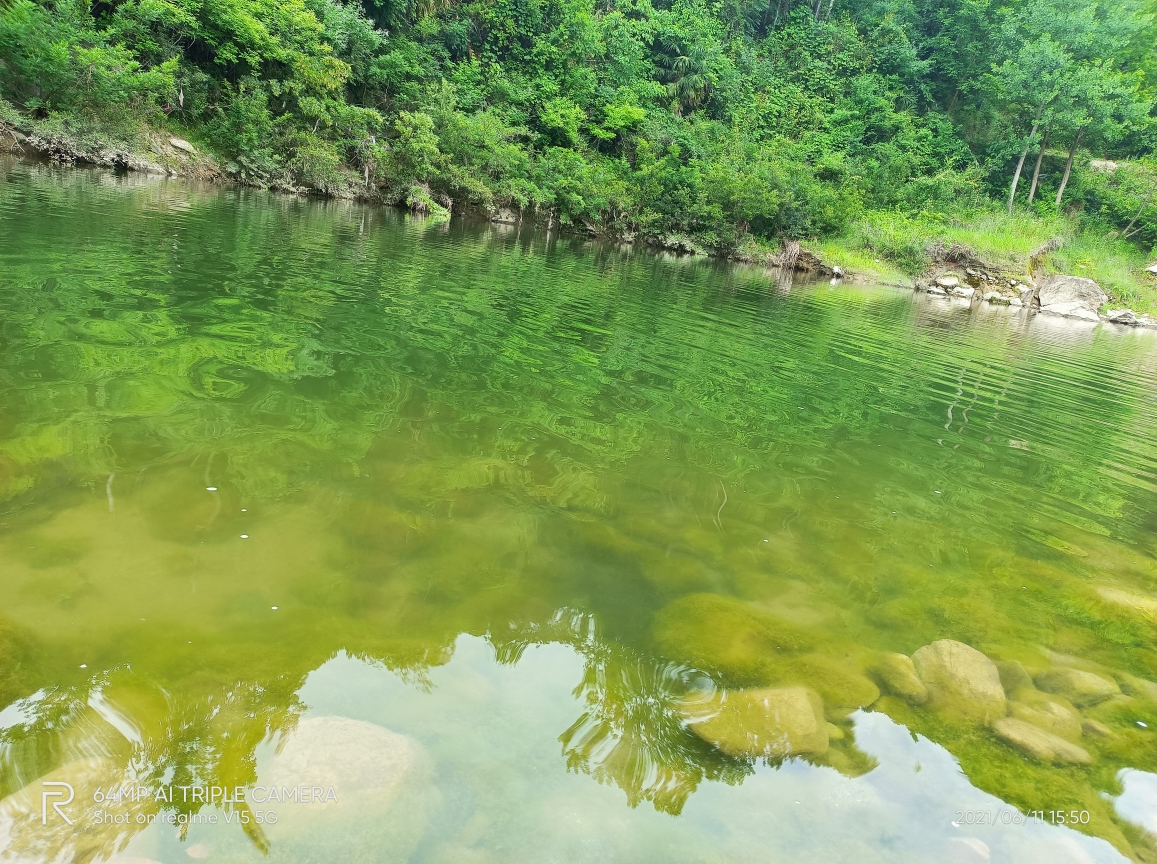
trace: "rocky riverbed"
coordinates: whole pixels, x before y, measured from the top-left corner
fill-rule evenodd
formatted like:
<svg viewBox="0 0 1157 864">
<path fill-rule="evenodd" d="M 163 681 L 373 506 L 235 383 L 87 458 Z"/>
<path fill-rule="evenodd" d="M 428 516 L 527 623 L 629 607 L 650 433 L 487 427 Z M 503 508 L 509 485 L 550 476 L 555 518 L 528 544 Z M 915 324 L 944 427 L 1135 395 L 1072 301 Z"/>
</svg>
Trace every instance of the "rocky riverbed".
<svg viewBox="0 0 1157 864">
<path fill-rule="evenodd" d="M 871 707 L 882 695 L 894 697 L 914 707 L 989 728 L 995 738 L 1031 759 L 1042 763 L 1089 765 L 1095 760 L 1084 742 L 1106 743 L 1116 734 L 1107 722 L 1140 698 L 1152 699 L 1157 692 L 1157 684 L 1099 669 L 1094 672 L 1075 658 L 1058 657 L 1056 666 L 1030 670 L 1017 660 L 994 661 L 983 653 L 959 641 L 944 638 L 918 649 L 912 656 L 885 652 L 866 666 L 863 685 L 869 696 L 860 707 Z M 680 708 L 692 731 L 729 755 L 780 759 L 791 756 L 822 756 L 833 739 L 843 739 L 840 727 L 824 718 L 840 720 L 842 711 L 810 686 L 795 684 L 782 687 L 741 688 L 691 696 Z"/>
<path fill-rule="evenodd" d="M 1030 275 L 995 275 L 987 269 L 969 266 L 941 266 L 916 281 L 915 289 L 933 296 L 1023 308 L 1043 314 L 1094 323 L 1104 322 L 1122 325 L 1157 329 L 1157 318 L 1146 314 L 1139 315 L 1130 309 L 1110 307 L 1108 296 L 1095 280 L 1077 276 L 1054 274 L 1035 278 Z"/>
</svg>

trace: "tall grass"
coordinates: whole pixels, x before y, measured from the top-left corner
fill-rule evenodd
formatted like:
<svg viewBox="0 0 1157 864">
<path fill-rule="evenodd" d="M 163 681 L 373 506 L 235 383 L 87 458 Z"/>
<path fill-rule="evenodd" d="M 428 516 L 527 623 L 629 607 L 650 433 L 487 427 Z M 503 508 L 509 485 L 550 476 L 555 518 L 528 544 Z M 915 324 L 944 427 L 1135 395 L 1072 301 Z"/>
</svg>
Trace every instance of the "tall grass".
<svg viewBox="0 0 1157 864">
<path fill-rule="evenodd" d="M 913 214 L 873 210 L 854 222 L 844 234 L 812 244 L 825 259 L 850 270 L 885 275 L 892 267 L 911 278 L 927 270 L 934 263 L 930 251 L 938 244 L 961 244 L 989 266 L 1018 275 L 1027 275 L 1031 254 L 1050 240 L 1060 240 L 1061 246 L 1038 262 L 1041 271 L 1085 276 L 1098 282 L 1116 305 L 1128 306 L 1139 312 L 1157 310 L 1157 278 L 1144 271 L 1152 255 L 1130 242 L 1108 233 L 1103 226 L 1077 216 L 1035 214 L 1021 211 L 1009 215 L 1005 210 L 981 208 L 942 214 L 924 212 Z"/>
</svg>

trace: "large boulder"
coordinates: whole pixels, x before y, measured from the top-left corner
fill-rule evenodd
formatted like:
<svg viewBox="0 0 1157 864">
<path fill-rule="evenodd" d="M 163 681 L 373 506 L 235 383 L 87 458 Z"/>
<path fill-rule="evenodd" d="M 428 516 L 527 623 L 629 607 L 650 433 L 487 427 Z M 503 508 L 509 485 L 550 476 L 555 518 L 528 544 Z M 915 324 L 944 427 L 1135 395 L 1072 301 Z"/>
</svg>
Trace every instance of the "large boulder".
<svg viewBox="0 0 1157 864">
<path fill-rule="evenodd" d="M 252 809 L 277 810 L 278 823 L 264 827 L 271 847 L 265 860 L 270 864 L 309 864 L 333 861 L 373 861 L 379 864 L 407 862 L 423 836 L 429 817 L 439 807 L 430 758 L 418 740 L 361 720 L 332 716 L 304 718 L 282 742 L 274 759 L 260 771 L 258 784 L 250 790 L 249 805 Z M 242 857 L 240 848 L 250 841 L 240 832 L 210 840 L 211 860 L 237 860 Z"/>
<path fill-rule="evenodd" d="M 918 676 L 911 658 L 901 653 L 887 653 L 880 656 L 872 670 L 886 691 L 912 704 L 924 704 L 929 697 L 927 689 Z"/>
<path fill-rule="evenodd" d="M 1115 682 L 1094 673 L 1076 669 L 1060 667 L 1048 670 L 1038 675 L 1035 680 L 1037 687 L 1041 690 L 1063 696 L 1078 707 L 1096 704 L 1121 693 L 1120 688 Z"/>
<path fill-rule="evenodd" d="M 1089 753 L 1082 748 L 1060 737 L 1023 720 L 1012 717 L 998 719 L 993 725 L 993 729 L 1002 740 L 1032 757 L 1041 761 L 1065 764 L 1088 764 L 1092 761 Z"/>
<path fill-rule="evenodd" d="M 916 651 L 912 657 L 914 668 L 929 694 L 931 706 L 988 722 L 1006 715 L 1006 698 L 997 668 L 991 660 L 979 651 L 955 640 L 939 640 Z"/>
<path fill-rule="evenodd" d="M 803 687 L 717 691 L 709 696 L 689 699 L 682 704 L 681 712 L 694 732 L 726 754 L 738 757 L 764 757 L 776 759 L 805 754 L 822 754 L 828 750 L 828 725 L 824 718 L 822 701 L 814 691 Z"/>
<path fill-rule="evenodd" d="M 1097 310 L 1108 301 L 1108 297 L 1096 282 L 1088 278 L 1062 275 L 1056 275 L 1050 277 L 1043 282 L 1038 292 L 1041 311 L 1062 316 L 1094 321 L 1099 319 Z"/>
</svg>

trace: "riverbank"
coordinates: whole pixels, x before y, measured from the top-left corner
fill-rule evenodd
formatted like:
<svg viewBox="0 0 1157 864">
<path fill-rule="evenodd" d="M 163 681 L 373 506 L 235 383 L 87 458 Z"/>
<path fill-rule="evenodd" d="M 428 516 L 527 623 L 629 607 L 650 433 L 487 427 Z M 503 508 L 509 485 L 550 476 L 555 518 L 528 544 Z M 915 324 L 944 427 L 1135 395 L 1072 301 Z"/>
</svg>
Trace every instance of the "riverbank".
<svg viewBox="0 0 1157 864">
<path fill-rule="evenodd" d="M 928 283 L 952 264 L 975 269 L 1003 282 L 1033 283 L 1059 273 L 1091 278 L 1106 292 L 1111 307 L 1127 307 L 1139 314 L 1157 313 L 1157 273 L 1147 271 L 1152 257 L 1115 232 L 1092 231 L 1073 216 L 1019 211 L 1009 214 L 991 205 L 943 213 L 923 212 L 915 216 L 889 211 L 868 211 L 839 235 L 777 245 L 748 234 L 735 246 L 714 249 L 691 235 L 635 235 L 598 224 L 562 225 L 553 212 L 526 212 L 508 207 L 486 209 L 448 200 L 439 204 L 425 188 L 397 189 L 365 184 L 351 171 L 346 183 L 324 188 L 272 184 L 266 188 L 289 194 L 342 198 L 427 213 L 437 218 L 471 216 L 509 224 L 535 223 L 550 229 L 582 233 L 622 242 L 636 242 L 682 254 L 701 255 L 774 267 L 787 266 L 822 275 L 911 287 Z M 0 151 L 66 163 L 78 163 L 228 184 L 254 185 L 238 178 L 227 161 L 216 156 L 192 134 L 153 129 L 140 130 L 119 140 L 70 129 L 62 125 L 0 118 Z"/>
<path fill-rule="evenodd" d="M 840 263 L 846 270 L 890 281 L 898 276 L 910 285 L 935 275 L 952 257 L 959 257 L 961 265 L 990 273 L 998 279 L 1034 283 L 1060 273 L 1088 278 L 1100 284 L 1113 306 L 1128 307 L 1139 313 L 1157 312 L 1157 275 L 1146 271 L 1153 259 L 1132 243 L 1111 234 L 1088 230 L 1072 217 L 1015 212 L 1011 216 L 999 209 L 979 208 L 948 214 L 922 214 L 918 218 L 895 213 L 872 212 L 855 222 L 845 234 L 815 242 L 814 249 L 823 260 Z"/>
</svg>

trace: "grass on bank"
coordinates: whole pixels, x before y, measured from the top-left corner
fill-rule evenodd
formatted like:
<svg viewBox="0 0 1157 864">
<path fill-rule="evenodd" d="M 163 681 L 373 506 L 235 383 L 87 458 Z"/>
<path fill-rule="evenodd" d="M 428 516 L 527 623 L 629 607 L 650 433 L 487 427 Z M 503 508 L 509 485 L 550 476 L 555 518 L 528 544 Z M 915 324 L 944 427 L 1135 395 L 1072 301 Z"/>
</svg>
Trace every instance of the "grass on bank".
<svg viewBox="0 0 1157 864">
<path fill-rule="evenodd" d="M 1027 274 L 1030 256 L 1051 240 L 1060 240 L 1061 246 L 1041 259 L 1037 275 L 1053 272 L 1087 277 L 1097 281 L 1110 297 L 1110 304 L 1132 308 L 1138 312 L 1157 312 L 1157 278 L 1144 270 L 1156 256 L 1098 225 L 1083 223 L 1079 216 L 1041 215 L 1018 210 L 1011 215 L 1000 209 L 976 209 L 947 214 L 923 212 L 915 216 L 892 212 L 870 212 L 858 219 L 842 234 L 807 244 L 829 263 L 838 264 L 850 272 L 893 282 L 897 272 L 910 280 L 934 264 L 930 251 L 938 240 L 942 245 L 962 244 L 990 266 L 1019 275 Z"/>
<path fill-rule="evenodd" d="M 933 265 L 933 247 L 962 244 L 988 265 L 1012 275 L 1026 276 L 1031 255 L 1051 240 L 1060 241 L 1060 247 L 1040 259 L 1036 276 L 1051 272 L 1085 276 L 1098 282 L 1110 297 L 1109 305 L 1157 314 L 1157 278 L 1144 269 L 1157 258 L 1157 249 L 1147 251 L 1083 214 L 1067 215 L 1042 211 L 1017 210 L 1010 215 L 994 203 L 947 212 L 923 211 L 916 214 L 878 210 L 864 212 L 841 233 L 804 242 L 804 246 L 829 264 L 838 264 L 844 271 L 872 281 L 907 285 Z M 164 129 L 154 129 L 130 119 L 120 126 L 57 115 L 34 121 L 0 99 L 0 129 L 28 128 L 42 139 L 59 140 L 79 151 L 123 150 L 140 154 L 144 158 L 166 161 L 152 145 L 174 134 L 192 141 L 206 166 L 219 168 L 221 163 L 198 129 L 169 121 Z M 734 257 L 765 261 L 778 251 L 778 244 L 748 236 Z M 186 160 L 178 166 L 193 176 L 198 174 Z"/>
</svg>

